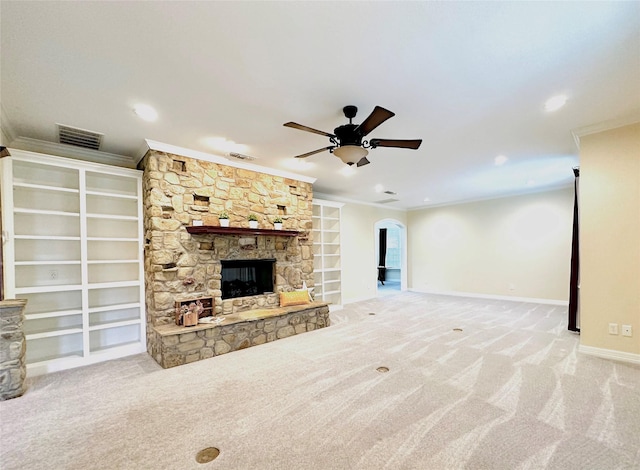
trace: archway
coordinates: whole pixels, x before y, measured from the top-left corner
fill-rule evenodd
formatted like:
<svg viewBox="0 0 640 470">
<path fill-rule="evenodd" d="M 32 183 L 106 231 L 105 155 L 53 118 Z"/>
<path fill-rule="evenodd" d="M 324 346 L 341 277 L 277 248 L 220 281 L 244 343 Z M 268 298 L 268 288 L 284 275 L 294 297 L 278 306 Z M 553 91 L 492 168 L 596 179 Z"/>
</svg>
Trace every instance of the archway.
<svg viewBox="0 0 640 470">
<path fill-rule="evenodd" d="M 400 221 L 393 219 L 383 219 L 374 223 L 374 229 L 375 251 L 373 255 L 379 272 L 378 280 L 376 282 L 376 296 L 385 295 L 406 290 L 407 286 L 407 255 L 406 251 L 407 241 L 407 233 L 405 225 Z M 386 236 L 382 235 L 382 242 L 383 250 L 381 250 L 381 229 L 385 229 Z M 386 250 L 384 248 L 384 241 L 386 237 Z M 381 260 L 384 264 L 384 267 L 380 266 Z"/>
</svg>

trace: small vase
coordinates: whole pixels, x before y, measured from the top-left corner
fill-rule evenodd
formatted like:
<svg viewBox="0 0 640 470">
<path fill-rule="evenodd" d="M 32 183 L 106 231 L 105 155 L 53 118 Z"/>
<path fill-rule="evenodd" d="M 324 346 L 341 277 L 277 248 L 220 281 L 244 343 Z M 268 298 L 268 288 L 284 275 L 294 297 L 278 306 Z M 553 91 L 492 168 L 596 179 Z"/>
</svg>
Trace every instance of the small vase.
<svg viewBox="0 0 640 470">
<path fill-rule="evenodd" d="M 282 228 L 283 224 L 281 223 L 274 223 L 274 229 L 277 230 L 282 230 Z"/>
<path fill-rule="evenodd" d="M 223 227 L 229 227 L 229 219 L 219 219 L 220 226 Z"/>
<path fill-rule="evenodd" d="M 193 311 L 192 311 L 185 313 L 183 316 L 183 322 L 185 327 L 197 326 L 198 322 L 198 313 Z"/>
<path fill-rule="evenodd" d="M 253 220 L 249 221 L 249 227 L 252 229 L 257 229 L 258 227 L 258 221 L 254 221 Z"/>
</svg>

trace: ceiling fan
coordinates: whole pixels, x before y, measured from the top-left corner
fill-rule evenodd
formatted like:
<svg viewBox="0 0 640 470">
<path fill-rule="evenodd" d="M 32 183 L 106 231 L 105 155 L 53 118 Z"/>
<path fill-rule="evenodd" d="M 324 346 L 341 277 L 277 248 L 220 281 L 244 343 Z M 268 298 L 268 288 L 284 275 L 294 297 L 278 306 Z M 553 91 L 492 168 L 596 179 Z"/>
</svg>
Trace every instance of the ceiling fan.
<svg viewBox="0 0 640 470">
<path fill-rule="evenodd" d="M 352 119 L 357 115 L 358 107 L 351 105 L 343 107 L 344 116 L 349 119 L 349 123 L 336 127 L 333 134 L 288 121 L 284 126 L 321 135 L 328 137 L 332 145 L 299 155 L 294 158 L 304 158 L 327 150 L 337 156 L 346 164 L 350 166 L 356 164 L 358 168 L 371 162 L 366 158 L 369 148 L 386 147 L 391 147 L 413 149 L 419 149 L 423 139 L 405 140 L 379 139 L 362 140 L 372 131 L 385 121 L 396 114 L 377 105 L 369 116 L 360 124 L 353 124 Z"/>
</svg>

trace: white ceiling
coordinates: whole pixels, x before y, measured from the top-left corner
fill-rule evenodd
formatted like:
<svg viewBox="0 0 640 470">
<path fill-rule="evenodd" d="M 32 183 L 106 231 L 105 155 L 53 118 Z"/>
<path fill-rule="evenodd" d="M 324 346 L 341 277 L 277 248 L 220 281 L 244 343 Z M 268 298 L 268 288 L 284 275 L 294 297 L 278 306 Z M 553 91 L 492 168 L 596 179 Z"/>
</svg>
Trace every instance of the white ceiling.
<svg viewBox="0 0 640 470">
<path fill-rule="evenodd" d="M 138 159 L 145 139 L 221 155 L 206 144 L 206 137 L 222 137 L 247 146 L 239 152 L 259 158 L 254 163 L 286 171 L 294 156 L 330 145 L 326 137 L 284 127 L 283 122 L 292 121 L 329 132 L 346 121 L 341 110 L 347 104 L 358 106 L 357 124 L 378 104 L 397 114 L 368 135 L 375 138 L 424 139 L 420 150 L 378 148 L 369 152 L 370 165 L 357 169 L 349 178 L 338 172 L 346 166 L 327 151 L 307 158 L 312 168 L 292 170 L 317 179 L 314 191 L 365 202 L 396 198 L 388 207 L 412 208 L 434 204 L 480 199 L 562 186 L 572 183 L 572 167 L 578 164 L 578 152 L 571 131 L 611 120 L 632 121 L 640 114 L 640 2 L 56 2 L 1 1 L 1 86 L 2 124 L 5 134 L 56 142 L 56 122 L 105 134 L 101 150 Z M 160 117 L 153 123 L 143 121 L 131 112 L 136 102 L 154 106 Z M 561 92 L 569 97 L 566 107 L 552 114 L 543 111 L 544 100 Z M 506 164 L 494 167 L 494 158 L 501 153 L 510 158 Z M 375 184 L 397 193 L 396 197 L 374 192 Z"/>
</svg>

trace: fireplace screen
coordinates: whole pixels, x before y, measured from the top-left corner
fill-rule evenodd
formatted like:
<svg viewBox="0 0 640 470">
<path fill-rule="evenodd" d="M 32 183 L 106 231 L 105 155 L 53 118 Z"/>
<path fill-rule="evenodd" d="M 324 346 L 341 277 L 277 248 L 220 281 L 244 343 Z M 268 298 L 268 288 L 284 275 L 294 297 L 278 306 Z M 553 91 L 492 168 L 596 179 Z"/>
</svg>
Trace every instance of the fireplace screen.
<svg viewBox="0 0 640 470">
<path fill-rule="evenodd" d="M 235 298 L 274 292 L 274 271 L 275 259 L 260 259 L 258 260 L 239 260 L 221 261 L 222 268 L 221 272 L 222 280 L 222 299 Z"/>
</svg>

